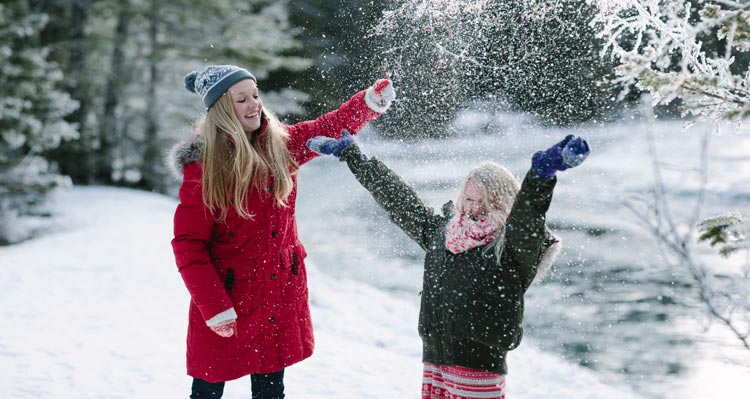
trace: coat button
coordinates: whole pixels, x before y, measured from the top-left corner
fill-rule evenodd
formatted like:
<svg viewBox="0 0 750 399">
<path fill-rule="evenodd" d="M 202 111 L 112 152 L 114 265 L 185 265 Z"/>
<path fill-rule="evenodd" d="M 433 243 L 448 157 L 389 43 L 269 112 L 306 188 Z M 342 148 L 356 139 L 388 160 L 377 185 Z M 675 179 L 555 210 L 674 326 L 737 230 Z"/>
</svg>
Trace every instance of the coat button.
<svg viewBox="0 0 750 399">
<path fill-rule="evenodd" d="M 269 317 L 269 319 L 268 319 L 270 323 L 274 323 L 275 322 L 275 318 L 273 317 Z"/>
<path fill-rule="evenodd" d="M 228 235 L 231 239 L 232 238 L 234 237 L 234 232 L 229 232 Z"/>
<path fill-rule="evenodd" d="M 274 280 L 276 277 L 274 273 L 271 273 L 269 277 L 270 277 L 270 280 Z"/>
<path fill-rule="evenodd" d="M 271 237 L 276 237 L 278 233 L 277 232 L 275 229 L 274 231 L 272 231 L 271 235 L 273 236 Z"/>
</svg>

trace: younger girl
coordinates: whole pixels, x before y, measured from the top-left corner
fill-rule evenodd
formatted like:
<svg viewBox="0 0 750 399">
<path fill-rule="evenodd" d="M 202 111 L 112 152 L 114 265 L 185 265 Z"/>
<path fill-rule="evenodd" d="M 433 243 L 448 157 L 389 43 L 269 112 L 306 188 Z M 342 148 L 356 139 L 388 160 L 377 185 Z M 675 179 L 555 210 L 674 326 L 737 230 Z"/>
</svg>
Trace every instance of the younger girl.
<svg viewBox="0 0 750 399">
<path fill-rule="evenodd" d="M 368 190 L 390 218 L 426 251 L 418 330 L 423 342 L 423 399 L 505 398 L 506 353 L 520 345 L 523 329 L 524 294 L 534 279 L 545 254 L 551 252 L 555 239 L 545 230 L 545 218 L 556 182 L 555 172 L 579 165 L 589 153 L 588 145 L 584 140 L 570 136 L 546 151 L 537 153 L 533 156 L 531 169 L 521 184 L 504 166 L 489 162 L 480 165 L 470 172 L 461 189 L 455 206 L 450 202 L 443 206 L 443 214 L 437 214 L 420 199 L 415 191 L 383 163 L 362 153 L 351 136 L 345 133 L 341 140 L 319 137 L 309 141 L 308 146 L 318 153 L 335 155 L 346 162 L 358 181 Z"/>
</svg>

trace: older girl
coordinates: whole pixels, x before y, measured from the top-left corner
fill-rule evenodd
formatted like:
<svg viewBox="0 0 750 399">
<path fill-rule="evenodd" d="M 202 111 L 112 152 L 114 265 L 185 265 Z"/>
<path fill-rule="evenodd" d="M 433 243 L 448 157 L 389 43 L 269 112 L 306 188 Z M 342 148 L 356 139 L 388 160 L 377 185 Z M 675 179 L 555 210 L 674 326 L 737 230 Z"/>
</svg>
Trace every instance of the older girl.
<svg viewBox="0 0 750 399">
<path fill-rule="evenodd" d="M 504 166 L 489 162 L 477 166 L 464 181 L 455 206 L 450 202 L 443 206 L 443 214 L 437 214 L 420 199 L 415 191 L 383 163 L 362 153 L 351 136 L 345 133 L 341 140 L 319 137 L 309 141 L 308 146 L 318 153 L 335 155 L 346 162 L 357 179 L 373 196 L 394 222 L 426 251 L 418 330 L 423 342 L 423 399 L 505 398 L 506 353 L 519 345 L 523 331 L 524 294 L 536 276 L 541 263 L 551 261 L 543 258 L 554 253 L 556 239 L 545 229 L 545 218 L 556 182 L 555 172 L 580 164 L 589 153 L 588 145 L 584 140 L 570 136 L 546 151 L 537 153 L 533 156 L 531 169 L 521 184 Z"/>
<path fill-rule="evenodd" d="M 263 105 L 255 77 L 245 69 L 229 65 L 214 65 L 187 75 L 184 82 L 188 91 L 201 95 L 206 111 L 192 138 L 175 146 L 171 154 L 174 169 L 183 179 L 174 220 L 174 237 L 172 244 L 177 266 L 191 297 L 187 338 L 187 372 L 193 379 L 191 398 L 221 398 L 225 382 L 250 374 L 253 399 L 284 398 L 283 372 L 285 368 L 310 356 L 313 351 L 313 332 L 309 309 L 304 246 L 298 241 L 295 213 L 298 168 L 317 155 L 304 145 L 312 136 L 337 134 L 343 129 L 358 131 L 388 108 L 396 95 L 389 80 L 378 80 L 373 87 L 356 94 L 338 109 L 313 120 L 288 126 L 281 123 Z"/>
</svg>

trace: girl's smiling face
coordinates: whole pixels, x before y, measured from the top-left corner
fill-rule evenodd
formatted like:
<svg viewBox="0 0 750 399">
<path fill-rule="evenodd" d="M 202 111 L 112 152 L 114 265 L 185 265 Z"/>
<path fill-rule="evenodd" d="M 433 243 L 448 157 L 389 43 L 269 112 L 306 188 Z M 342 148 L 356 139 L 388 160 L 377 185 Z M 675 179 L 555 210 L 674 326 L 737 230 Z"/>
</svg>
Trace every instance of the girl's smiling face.
<svg viewBox="0 0 750 399">
<path fill-rule="evenodd" d="M 261 127 L 261 114 L 263 105 L 258 93 L 258 89 L 256 83 L 251 79 L 245 79 L 236 83 L 227 90 L 230 94 L 235 115 L 240 122 L 245 132 L 249 134 Z"/>
<path fill-rule="evenodd" d="M 466 183 L 465 192 L 464 190 L 463 209 L 465 214 L 476 220 L 487 214 L 484 198 L 484 193 L 479 183 L 474 178 L 469 178 Z"/>
</svg>

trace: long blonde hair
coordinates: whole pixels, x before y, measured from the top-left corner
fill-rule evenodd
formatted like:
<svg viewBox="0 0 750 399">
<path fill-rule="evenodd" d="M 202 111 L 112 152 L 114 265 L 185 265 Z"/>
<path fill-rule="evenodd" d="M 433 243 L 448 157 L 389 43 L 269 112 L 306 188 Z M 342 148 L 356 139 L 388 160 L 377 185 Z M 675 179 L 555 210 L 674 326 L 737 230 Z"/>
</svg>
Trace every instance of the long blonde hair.
<svg viewBox="0 0 750 399">
<path fill-rule="evenodd" d="M 473 179 L 478 183 L 483 193 L 483 204 L 489 212 L 501 212 L 503 220 L 507 220 L 513 206 L 517 194 L 520 190 L 521 184 L 517 178 L 505 167 L 494 162 L 484 162 L 471 170 L 459 192 L 456 205 L 457 215 L 464 214 L 464 200 L 466 196 L 466 189 L 469 181 Z M 496 238 L 487 246 L 484 251 L 494 250 L 497 262 L 500 262 L 505 242 L 505 222 L 498 227 Z"/>
<path fill-rule="evenodd" d="M 287 206 L 286 201 L 293 188 L 293 175 L 299 166 L 292 157 L 286 145 L 289 135 L 275 116 L 264 108 L 263 115 L 268 121 L 265 132 L 259 137 L 256 132 L 249 138 L 233 110 L 231 95 L 227 92 L 217 100 L 197 126 L 198 133 L 203 136 L 205 144 L 202 161 L 203 172 L 202 179 L 202 195 L 204 204 L 221 220 L 225 220 L 230 206 L 233 206 L 238 215 L 246 219 L 254 218 L 248 208 L 247 201 L 250 190 L 256 190 L 261 196 L 270 195 L 267 190 L 270 174 L 274 178 L 273 195 L 278 206 Z"/>
</svg>

